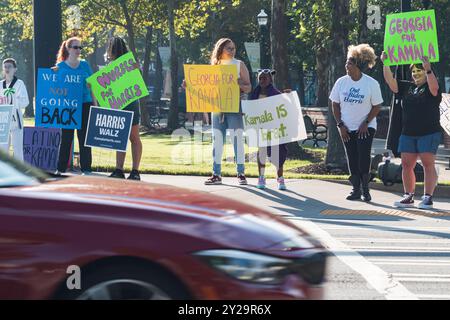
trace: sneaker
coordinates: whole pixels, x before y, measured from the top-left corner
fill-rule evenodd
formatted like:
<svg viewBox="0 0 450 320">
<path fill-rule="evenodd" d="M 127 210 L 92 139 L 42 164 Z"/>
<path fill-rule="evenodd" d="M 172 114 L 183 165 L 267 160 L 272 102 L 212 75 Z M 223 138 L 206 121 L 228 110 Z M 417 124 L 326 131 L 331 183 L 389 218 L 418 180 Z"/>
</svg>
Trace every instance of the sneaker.
<svg viewBox="0 0 450 320">
<path fill-rule="evenodd" d="M 88 176 L 92 175 L 92 171 L 82 171 L 81 175 L 84 176 Z"/>
<path fill-rule="evenodd" d="M 349 196 L 346 197 L 346 200 L 353 201 L 357 200 L 361 200 L 361 197 L 362 195 L 360 190 L 355 191 L 354 189 L 349 195 Z"/>
<path fill-rule="evenodd" d="M 287 190 L 287 188 L 285 184 L 285 181 L 283 177 L 281 177 L 277 179 L 278 189 L 281 190 Z"/>
<path fill-rule="evenodd" d="M 113 178 L 124 179 L 125 179 L 125 175 L 123 171 L 124 170 L 116 169 L 115 169 L 109 177 Z"/>
<path fill-rule="evenodd" d="M 266 179 L 262 176 L 263 177 L 259 177 L 257 186 L 255 186 L 259 189 L 265 189 L 266 187 Z"/>
<path fill-rule="evenodd" d="M 246 175 L 240 174 L 239 173 L 238 178 L 239 185 L 247 185 L 248 183 L 245 176 Z"/>
<path fill-rule="evenodd" d="M 62 176 L 63 173 L 65 173 L 65 171 L 61 171 L 57 170 L 53 173 L 53 175 L 58 176 Z"/>
<path fill-rule="evenodd" d="M 394 206 L 398 208 L 409 208 L 414 207 L 414 194 L 404 194 L 403 199 L 394 203 Z"/>
<path fill-rule="evenodd" d="M 422 201 L 419 203 L 418 208 L 421 209 L 433 209 L 433 205 L 432 196 L 428 195 L 424 195 L 422 198 Z"/>
<path fill-rule="evenodd" d="M 221 177 L 217 175 L 214 175 L 212 176 L 205 181 L 205 185 L 221 185 L 222 183 L 222 179 Z"/>
<path fill-rule="evenodd" d="M 131 171 L 129 176 L 128 179 L 129 180 L 134 180 L 139 181 L 141 180 L 140 176 L 139 171 L 134 169 L 134 170 Z"/>
</svg>

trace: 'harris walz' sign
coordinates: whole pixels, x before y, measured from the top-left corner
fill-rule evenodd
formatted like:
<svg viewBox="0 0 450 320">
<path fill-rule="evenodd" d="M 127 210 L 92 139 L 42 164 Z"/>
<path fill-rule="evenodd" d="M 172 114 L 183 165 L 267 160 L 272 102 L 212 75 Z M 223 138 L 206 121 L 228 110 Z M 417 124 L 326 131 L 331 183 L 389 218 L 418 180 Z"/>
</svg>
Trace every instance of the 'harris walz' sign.
<svg viewBox="0 0 450 320">
<path fill-rule="evenodd" d="M 70 73 L 62 70 L 55 72 L 50 69 L 38 69 L 37 91 L 36 106 L 36 127 L 72 129 L 80 129 L 82 116 L 83 80 L 82 75 L 71 69 Z"/>
<path fill-rule="evenodd" d="M 61 137 L 61 129 L 52 128 L 24 127 L 24 142 L 23 146 L 24 152 L 24 161 L 40 169 L 48 171 L 55 171 L 57 167 Z"/>
<path fill-rule="evenodd" d="M 85 146 L 92 147 L 96 147 L 126 152 L 128 141 L 132 125 L 133 116 L 133 112 L 124 110 L 115 110 L 96 107 L 91 107 L 86 137 Z"/>
</svg>

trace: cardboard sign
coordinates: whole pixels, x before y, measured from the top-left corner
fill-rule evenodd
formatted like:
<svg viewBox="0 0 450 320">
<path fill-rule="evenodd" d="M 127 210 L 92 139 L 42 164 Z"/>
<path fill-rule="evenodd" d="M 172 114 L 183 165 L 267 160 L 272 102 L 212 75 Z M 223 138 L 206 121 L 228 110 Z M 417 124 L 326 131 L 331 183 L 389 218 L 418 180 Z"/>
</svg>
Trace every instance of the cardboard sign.
<svg viewBox="0 0 450 320">
<path fill-rule="evenodd" d="M 384 64 L 388 66 L 394 65 L 413 64 L 420 64 L 422 56 L 427 56 L 431 62 L 439 62 L 439 54 L 436 19 L 434 10 L 426 10 L 424 11 L 419 11 L 396 14 L 388 15 L 386 23 L 384 46 L 384 50 L 388 57 Z"/>
<path fill-rule="evenodd" d="M 122 110 L 114 110 L 95 107 L 91 107 L 86 137 L 85 146 L 90 147 L 95 147 L 108 149 L 126 152 L 128 140 L 130 135 L 134 113 L 130 111 Z"/>
<path fill-rule="evenodd" d="M 97 100 L 100 107 L 111 109 L 119 110 L 124 108 L 135 101 L 149 95 L 149 93 L 135 59 L 132 53 L 130 52 L 115 60 L 105 67 L 88 78 L 87 81 L 90 85 L 93 93 Z"/>
<path fill-rule="evenodd" d="M 55 72 L 50 69 L 40 69 L 38 71 L 36 106 L 36 117 L 35 122 L 37 127 L 52 128 L 77 129 L 81 129 L 82 115 L 83 89 L 83 80 L 81 70 L 79 74 L 74 70 L 69 71 L 61 70 Z"/>
<path fill-rule="evenodd" d="M 251 147 L 264 147 L 271 146 L 298 141 L 305 139 L 307 136 L 300 103 L 297 93 L 295 91 L 288 94 L 282 94 L 262 99 L 256 100 L 242 101 L 242 107 L 244 115 L 244 125 L 246 134 L 248 138 L 248 145 Z"/>
<path fill-rule="evenodd" d="M 261 68 L 261 63 L 260 44 L 258 43 L 254 43 L 244 42 L 245 46 L 248 58 L 249 58 L 250 63 L 252 71 L 256 74 L 257 70 Z"/>
<path fill-rule="evenodd" d="M 440 121 L 441 127 L 445 130 L 448 135 L 450 135 L 450 94 L 442 94 L 442 101 L 440 105 Z"/>
<path fill-rule="evenodd" d="M 185 78 L 186 84 L 186 94 L 187 112 L 207 112 L 230 113 L 239 113 L 239 108 L 240 90 L 237 82 L 238 76 L 238 69 L 236 65 L 184 65 Z"/>
<path fill-rule="evenodd" d="M 23 146 L 24 156 L 24 161 L 36 167 L 46 171 L 52 172 L 56 170 L 59 156 L 59 151 L 61 139 L 61 130 L 53 128 L 25 127 L 24 130 L 24 142 Z"/>
<path fill-rule="evenodd" d="M 11 122 L 11 118 L 13 106 L 11 105 L 0 105 L 0 144 L 8 144 L 9 140 Z"/>
</svg>

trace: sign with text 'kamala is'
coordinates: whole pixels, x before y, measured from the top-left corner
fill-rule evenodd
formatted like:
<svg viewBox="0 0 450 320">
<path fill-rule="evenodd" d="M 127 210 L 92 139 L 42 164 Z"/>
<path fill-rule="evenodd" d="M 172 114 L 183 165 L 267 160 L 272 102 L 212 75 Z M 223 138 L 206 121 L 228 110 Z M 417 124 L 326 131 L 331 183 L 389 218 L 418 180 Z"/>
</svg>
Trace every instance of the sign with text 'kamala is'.
<svg viewBox="0 0 450 320">
<path fill-rule="evenodd" d="M 126 152 L 127 145 L 131 130 L 133 117 L 133 112 L 124 110 L 115 110 L 95 107 L 91 107 L 86 137 L 85 146 L 102 148 Z"/>
<path fill-rule="evenodd" d="M 300 103 L 297 93 L 295 91 L 290 93 L 282 94 L 262 99 L 242 101 L 242 107 L 244 115 L 244 125 L 246 134 L 248 138 L 248 145 L 251 147 L 262 147 L 271 146 L 298 141 L 305 139 L 307 136 Z"/>
<path fill-rule="evenodd" d="M 124 108 L 135 101 L 149 95 L 149 93 L 133 54 L 130 52 L 115 60 L 87 79 L 93 93 L 97 100 L 100 107 L 111 109 L 119 110 Z"/>
<path fill-rule="evenodd" d="M 421 63 L 422 56 L 427 56 L 431 62 L 439 62 L 439 54 L 436 19 L 434 10 L 427 10 L 423 11 L 419 11 L 387 15 L 384 45 L 384 50 L 388 57 L 384 64 L 389 66 L 393 65 L 414 64 Z"/>
<path fill-rule="evenodd" d="M 82 73 L 74 70 L 69 71 L 61 70 L 56 72 L 50 69 L 43 69 L 39 68 L 38 72 L 35 122 L 37 127 L 52 128 L 77 129 L 81 129 L 83 93 L 83 80 Z"/>
<path fill-rule="evenodd" d="M 49 172 L 54 172 L 57 168 L 61 138 L 61 130 L 54 128 L 24 127 L 24 143 L 23 145 L 24 161 L 32 165 L 33 166 Z"/>
<path fill-rule="evenodd" d="M 206 112 L 229 113 L 239 113 L 239 107 L 240 91 L 238 83 L 238 68 L 234 65 L 184 65 L 185 78 L 186 84 L 186 94 L 187 112 Z"/>
<path fill-rule="evenodd" d="M 450 134 L 450 94 L 442 94 L 442 100 L 440 106 L 440 123 L 442 128 L 446 131 L 449 136 Z"/>
<path fill-rule="evenodd" d="M 12 110 L 13 106 L 11 105 L 0 105 L 0 144 L 8 144 L 9 140 L 10 131 L 11 119 Z"/>
</svg>

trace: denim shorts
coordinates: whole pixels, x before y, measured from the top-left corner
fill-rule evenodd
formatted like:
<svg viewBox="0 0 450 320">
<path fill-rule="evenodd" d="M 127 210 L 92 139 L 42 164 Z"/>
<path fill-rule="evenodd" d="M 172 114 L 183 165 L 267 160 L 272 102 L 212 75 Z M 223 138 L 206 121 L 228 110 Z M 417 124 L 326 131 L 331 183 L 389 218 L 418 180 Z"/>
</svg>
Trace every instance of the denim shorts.
<svg viewBox="0 0 450 320">
<path fill-rule="evenodd" d="M 424 153 L 429 153 L 436 154 L 438 150 L 439 145 L 441 142 L 442 134 L 440 132 L 432 134 L 423 136 L 411 136 L 401 135 L 399 142 L 398 152 L 403 153 L 413 153 L 417 154 Z"/>
</svg>

